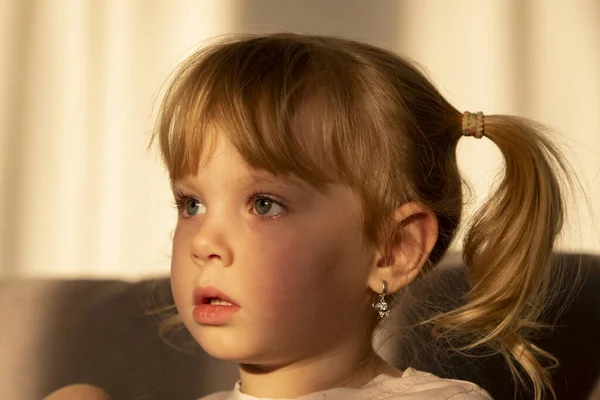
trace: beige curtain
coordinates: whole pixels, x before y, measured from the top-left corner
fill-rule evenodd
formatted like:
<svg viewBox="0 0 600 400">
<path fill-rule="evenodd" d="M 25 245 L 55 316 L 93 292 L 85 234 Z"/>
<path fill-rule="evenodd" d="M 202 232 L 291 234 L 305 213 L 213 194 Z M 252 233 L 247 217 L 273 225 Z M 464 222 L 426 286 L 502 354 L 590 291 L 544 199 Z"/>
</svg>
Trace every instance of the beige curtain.
<svg viewBox="0 0 600 400">
<path fill-rule="evenodd" d="M 553 126 L 586 191 L 586 197 L 579 196 L 572 212 L 571 228 L 561 244 L 564 249 L 600 252 L 598 230 L 600 211 L 600 2 L 596 0 L 496 0 L 330 1 L 215 0 L 209 1 L 109 0 L 0 0 L 0 276 L 50 276 L 139 278 L 167 273 L 174 217 L 168 184 L 156 153 L 145 151 L 161 86 L 175 66 L 203 40 L 223 33 L 288 31 L 340 35 L 384 46 L 408 56 L 427 67 L 437 85 L 459 109 L 525 115 Z M 465 140 L 460 147 L 460 165 L 477 192 L 470 211 L 485 197 L 502 160 L 490 141 Z"/>
</svg>

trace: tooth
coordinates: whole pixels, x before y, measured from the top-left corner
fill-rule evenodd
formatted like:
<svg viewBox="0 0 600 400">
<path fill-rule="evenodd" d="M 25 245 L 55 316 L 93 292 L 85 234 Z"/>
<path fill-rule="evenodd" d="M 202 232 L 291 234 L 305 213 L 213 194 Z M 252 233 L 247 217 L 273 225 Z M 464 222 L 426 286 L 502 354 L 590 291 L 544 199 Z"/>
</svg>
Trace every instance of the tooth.
<svg viewBox="0 0 600 400">
<path fill-rule="evenodd" d="M 211 305 L 231 305 L 233 304 L 224 300 L 218 299 L 211 299 Z"/>
</svg>

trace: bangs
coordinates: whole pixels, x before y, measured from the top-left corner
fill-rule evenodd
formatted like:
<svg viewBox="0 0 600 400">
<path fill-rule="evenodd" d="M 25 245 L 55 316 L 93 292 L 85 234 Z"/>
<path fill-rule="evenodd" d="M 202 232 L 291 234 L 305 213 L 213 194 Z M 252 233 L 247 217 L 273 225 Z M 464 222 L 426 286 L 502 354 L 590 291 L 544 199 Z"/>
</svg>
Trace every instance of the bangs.
<svg viewBox="0 0 600 400">
<path fill-rule="evenodd" d="M 354 143 L 365 135 L 352 135 L 353 132 L 369 130 L 358 118 L 360 106 L 360 85 L 348 66 L 357 63 L 350 55 L 321 46 L 316 42 L 291 41 L 260 37 L 246 37 L 219 43 L 205 48 L 188 59 L 177 72 L 161 106 L 156 134 L 159 138 L 162 155 L 172 181 L 188 175 L 195 175 L 212 154 L 215 135 L 220 135 L 237 149 L 241 156 L 251 167 L 271 173 L 296 176 L 318 188 L 327 183 L 339 181 L 352 185 L 358 180 L 356 164 L 353 169 L 349 159 L 356 163 L 362 155 L 351 153 L 366 147 Z"/>
</svg>

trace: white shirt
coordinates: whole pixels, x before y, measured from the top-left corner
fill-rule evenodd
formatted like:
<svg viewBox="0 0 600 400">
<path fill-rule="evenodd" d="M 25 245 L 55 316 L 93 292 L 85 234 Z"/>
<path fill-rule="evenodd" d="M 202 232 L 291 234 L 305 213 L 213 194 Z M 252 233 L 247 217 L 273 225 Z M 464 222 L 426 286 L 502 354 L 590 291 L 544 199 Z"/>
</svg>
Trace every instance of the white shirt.
<svg viewBox="0 0 600 400">
<path fill-rule="evenodd" d="M 384 374 L 379 375 L 361 388 L 350 388 L 344 387 L 330 389 L 313 393 L 296 398 L 295 400 L 406 400 L 494 400 L 485 390 L 473 383 L 465 381 L 440 378 L 432 374 L 408 368 L 401 377 L 395 377 Z M 198 400 L 258 400 L 259 398 L 245 394 L 240 391 L 240 382 L 238 381 L 232 391 L 215 393 Z M 260 400 L 287 400 L 285 399 L 270 399 L 262 398 Z"/>
</svg>

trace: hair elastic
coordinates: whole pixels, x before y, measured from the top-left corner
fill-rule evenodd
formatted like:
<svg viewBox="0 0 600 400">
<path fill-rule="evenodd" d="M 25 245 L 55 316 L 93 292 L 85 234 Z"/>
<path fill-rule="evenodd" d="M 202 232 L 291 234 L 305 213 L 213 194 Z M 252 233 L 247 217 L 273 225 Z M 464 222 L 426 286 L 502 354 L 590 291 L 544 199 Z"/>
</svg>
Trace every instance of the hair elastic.
<svg viewBox="0 0 600 400">
<path fill-rule="evenodd" d="M 472 113 L 468 112 L 464 112 L 462 122 L 462 134 L 465 136 L 471 136 L 477 138 L 481 138 L 484 134 L 484 116 L 483 112 Z"/>
</svg>

